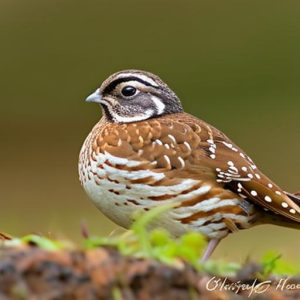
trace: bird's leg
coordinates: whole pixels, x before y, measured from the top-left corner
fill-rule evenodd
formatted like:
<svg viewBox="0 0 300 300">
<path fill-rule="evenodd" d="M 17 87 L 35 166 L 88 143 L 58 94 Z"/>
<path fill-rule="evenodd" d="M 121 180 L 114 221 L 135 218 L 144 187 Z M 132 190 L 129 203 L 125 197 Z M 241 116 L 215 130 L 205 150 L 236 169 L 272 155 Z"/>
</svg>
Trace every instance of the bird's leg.
<svg viewBox="0 0 300 300">
<path fill-rule="evenodd" d="M 207 261 L 219 243 L 220 241 L 220 239 L 211 239 L 209 242 L 207 247 L 201 259 L 201 262 L 203 262 Z"/>
</svg>

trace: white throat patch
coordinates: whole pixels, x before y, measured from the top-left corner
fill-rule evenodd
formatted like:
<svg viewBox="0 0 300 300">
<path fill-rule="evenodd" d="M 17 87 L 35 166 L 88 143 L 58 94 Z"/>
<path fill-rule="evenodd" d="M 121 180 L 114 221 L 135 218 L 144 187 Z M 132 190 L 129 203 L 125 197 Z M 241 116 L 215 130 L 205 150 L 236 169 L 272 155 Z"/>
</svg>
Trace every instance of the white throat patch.
<svg viewBox="0 0 300 300">
<path fill-rule="evenodd" d="M 122 123 L 128 123 L 140 121 L 148 119 L 152 117 L 154 113 L 155 112 L 151 109 L 148 109 L 141 114 L 133 116 L 121 116 L 114 111 L 112 110 L 110 106 L 103 102 L 103 104 L 106 104 L 106 106 L 110 114 L 114 120 L 114 121 Z"/>
<path fill-rule="evenodd" d="M 127 123 L 133 122 L 140 121 L 148 119 L 153 116 L 154 113 L 152 109 L 148 109 L 141 115 L 132 116 L 132 117 L 121 116 L 115 113 L 112 113 L 113 118 L 118 122 L 122 122 Z"/>
</svg>

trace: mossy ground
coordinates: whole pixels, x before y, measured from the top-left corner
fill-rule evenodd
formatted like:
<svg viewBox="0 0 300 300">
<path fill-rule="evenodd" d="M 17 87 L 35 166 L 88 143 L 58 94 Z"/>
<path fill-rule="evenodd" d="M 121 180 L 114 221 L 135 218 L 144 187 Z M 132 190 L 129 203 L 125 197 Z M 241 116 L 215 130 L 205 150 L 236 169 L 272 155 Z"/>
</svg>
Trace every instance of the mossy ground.
<svg viewBox="0 0 300 300">
<path fill-rule="evenodd" d="M 263 282 L 270 282 L 270 288 L 265 294 L 266 299 L 274 299 L 274 293 L 284 299 L 300 299 L 300 263 L 289 263 L 281 259 L 280 254 L 271 251 L 263 256 L 260 261 L 254 262 L 249 259 L 245 260 L 244 264 L 219 260 L 210 260 L 202 264 L 199 259 L 207 244 L 205 239 L 201 234 L 193 232 L 187 233 L 177 240 L 173 239 L 168 232 L 163 229 L 148 230 L 149 224 L 169 207 L 159 207 L 138 217 L 130 230 L 122 234 L 109 237 L 85 237 L 83 245 L 79 246 L 67 241 L 59 241 L 35 235 L 28 235 L 21 238 L 6 238 L 3 234 L 0 246 L 0 299 L 35 299 L 29 297 L 46 297 L 41 299 L 111 299 L 115 300 L 140 299 L 180 299 L 200 299 L 206 295 L 204 299 L 217 299 L 217 292 L 226 295 L 227 299 L 231 299 L 238 294 L 242 297 L 249 297 L 249 291 L 251 285 L 258 288 Z M 221 285 L 224 280 L 231 286 L 226 290 L 207 290 L 207 283 L 211 278 L 218 278 Z M 279 281 L 286 279 L 291 283 L 291 288 L 287 290 L 276 290 Z M 242 285 L 249 287 L 243 291 Z M 256 296 L 253 289 L 251 296 Z M 168 293 L 164 292 L 168 288 Z"/>
</svg>

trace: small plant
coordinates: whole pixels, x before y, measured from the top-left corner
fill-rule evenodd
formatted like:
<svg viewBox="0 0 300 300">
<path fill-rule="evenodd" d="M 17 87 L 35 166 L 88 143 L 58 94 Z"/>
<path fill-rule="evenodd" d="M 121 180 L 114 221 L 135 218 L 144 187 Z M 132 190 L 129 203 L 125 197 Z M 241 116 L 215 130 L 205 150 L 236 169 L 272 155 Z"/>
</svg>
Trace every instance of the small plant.
<svg viewBox="0 0 300 300">
<path fill-rule="evenodd" d="M 223 276 L 234 276 L 241 267 L 239 263 L 210 260 L 202 264 L 200 261 L 201 256 L 207 244 L 205 237 L 199 233 L 195 232 L 187 232 L 177 239 L 172 238 L 170 233 L 164 229 L 160 228 L 149 230 L 152 222 L 162 214 L 173 207 L 169 205 L 156 207 L 137 217 L 130 230 L 121 235 L 112 237 L 102 238 L 97 237 L 86 239 L 86 247 L 91 248 L 102 246 L 113 246 L 117 248 L 121 254 L 139 257 L 152 258 L 173 266 L 182 266 L 184 261 L 198 270 L 202 270 L 208 273 Z M 267 252 L 263 257 L 261 263 L 263 270 L 261 277 L 266 278 L 273 274 L 278 274 L 295 275 L 300 273 L 300 267 L 291 265 L 281 259 L 281 255 L 271 252 Z"/>
<path fill-rule="evenodd" d="M 293 265 L 281 259 L 281 254 L 279 254 L 273 251 L 269 251 L 264 255 L 262 259 L 261 264 L 263 268 L 262 276 L 267 279 L 271 274 L 286 275 L 295 275 L 300 274 L 300 267 L 299 263 Z"/>
<path fill-rule="evenodd" d="M 127 255 L 139 257 L 151 258 L 170 265 L 179 267 L 183 266 L 183 262 L 188 263 L 198 270 L 202 270 L 212 274 L 228 276 L 233 275 L 240 268 L 240 264 L 215 261 L 209 261 L 203 264 L 200 261 L 201 256 L 207 244 L 206 238 L 201 233 L 193 232 L 188 232 L 184 234 L 178 239 L 174 239 L 169 232 L 162 228 L 157 228 L 149 231 L 149 228 L 154 220 L 162 214 L 172 208 L 170 205 L 166 205 L 153 208 L 152 210 L 137 217 L 130 230 L 119 236 L 104 238 L 100 238 L 96 237 L 87 239 L 86 244 L 87 248 L 92 248 L 102 246 L 113 246 L 117 248 L 122 255 Z"/>
<path fill-rule="evenodd" d="M 182 261 L 185 261 L 198 269 L 202 268 L 199 262 L 199 259 L 207 243 L 204 237 L 200 233 L 192 232 L 188 232 L 178 239 L 173 239 L 166 230 L 160 228 L 149 230 L 149 227 L 154 220 L 159 216 L 169 210 L 173 206 L 166 205 L 153 208 L 149 212 L 139 215 L 129 231 L 120 236 L 105 238 L 91 238 L 86 240 L 86 247 L 91 248 L 106 245 L 114 246 L 124 255 L 129 255 L 139 257 L 153 258 L 165 263 L 178 266 L 182 265 Z"/>
<path fill-rule="evenodd" d="M 55 240 L 37 235 L 33 234 L 31 234 L 25 236 L 21 238 L 12 238 L 9 240 L 2 241 L 0 242 L 0 246 L 2 245 L 8 247 L 14 247 L 22 245 L 27 244 L 39 247 L 39 248 L 50 251 L 55 251 L 63 249 L 67 249 L 72 248 L 73 245 L 69 242 L 67 241 Z"/>
<path fill-rule="evenodd" d="M 103 246 L 114 246 L 123 256 L 132 256 L 142 258 L 149 258 L 157 260 L 163 263 L 177 267 L 182 267 L 184 262 L 189 264 L 199 271 L 203 271 L 212 274 L 222 276 L 235 276 L 237 271 L 241 269 L 241 265 L 237 263 L 211 260 L 204 263 L 200 263 L 200 259 L 207 244 L 206 239 L 202 234 L 195 232 L 187 232 L 177 239 L 173 238 L 168 231 L 162 228 L 151 229 L 151 225 L 162 215 L 172 208 L 171 204 L 156 207 L 145 213 L 136 216 L 136 220 L 132 225 L 131 229 L 120 235 L 108 237 L 93 237 L 85 239 L 85 248 L 90 249 Z M 265 254 L 261 260 L 262 272 L 256 275 L 261 279 L 267 279 L 271 274 L 282 275 L 300 275 L 300 263 L 292 265 L 282 260 L 281 255 L 272 251 Z M 67 241 L 59 241 L 36 235 L 28 235 L 21 238 L 13 238 L 0 241 L 0 245 L 11 247 L 28 244 L 50 251 L 57 251 L 63 249 L 73 249 L 74 245 Z M 118 299 L 118 291 L 116 290 L 115 298 Z"/>
</svg>

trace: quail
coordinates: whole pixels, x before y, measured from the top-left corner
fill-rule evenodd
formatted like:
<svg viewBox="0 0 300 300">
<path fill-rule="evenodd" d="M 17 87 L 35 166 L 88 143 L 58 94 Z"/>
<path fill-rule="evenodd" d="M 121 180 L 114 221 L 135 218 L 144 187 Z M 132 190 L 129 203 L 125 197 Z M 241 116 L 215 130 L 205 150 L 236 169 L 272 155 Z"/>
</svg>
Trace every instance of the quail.
<svg viewBox="0 0 300 300">
<path fill-rule="evenodd" d="M 109 76 L 96 91 L 88 97 L 85 101 L 98 103 L 102 107 L 103 116 L 88 135 L 81 149 L 79 160 L 79 171 L 81 184 L 96 206 L 109 218 L 121 226 L 127 228 L 132 224 L 136 211 L 147 211 L 156 206 L 167 204 L 173 205 L 171 209 L 158 218 L 154 226 L 165 227 L 175 238 L 189 231 L 201 232 L 209 241 L 208 246 L 202 257 L 203 261 L 208 259 L 220 241 L 230 233 L 260 224 L 273 224 L 300 229 L 300 195 L 286 192 L 261 172 L 249 156 L 223 133 L 209 124 L 185 112 L 177 95 L 157 76 L 148 72 L 136 70 L 125 70 Z"/>
</svg>

